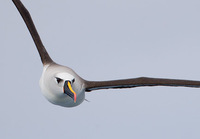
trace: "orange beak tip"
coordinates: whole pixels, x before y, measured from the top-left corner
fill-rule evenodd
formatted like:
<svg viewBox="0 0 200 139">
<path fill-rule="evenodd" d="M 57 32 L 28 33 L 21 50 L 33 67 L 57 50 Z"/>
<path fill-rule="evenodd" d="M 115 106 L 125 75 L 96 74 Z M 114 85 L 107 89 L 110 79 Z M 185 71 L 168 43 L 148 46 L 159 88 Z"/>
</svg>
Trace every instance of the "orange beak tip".
<svg viewBox="0 0 200 139">
<path fill-rule="evenodd" d="M 74 103 L 76 103 L 76 95 L 74 98 Z"/>
</svg>

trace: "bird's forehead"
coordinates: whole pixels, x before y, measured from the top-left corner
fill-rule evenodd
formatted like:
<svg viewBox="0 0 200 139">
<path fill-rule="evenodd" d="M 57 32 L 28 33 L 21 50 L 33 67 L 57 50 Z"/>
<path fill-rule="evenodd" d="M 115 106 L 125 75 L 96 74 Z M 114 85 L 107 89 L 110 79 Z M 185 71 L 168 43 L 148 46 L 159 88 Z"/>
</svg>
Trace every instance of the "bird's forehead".
<svg viewBox="0 0 200 139">
<path fill-rule="evenodd" d="M 64 79 L 72 79 L 70 80 L 74 79 L 74 75 L 73 77 L 72 75 L 68 73 L 63 72 L 61 73 L 57 73 L 56 76 L 57 77 Z"/>
</svg>

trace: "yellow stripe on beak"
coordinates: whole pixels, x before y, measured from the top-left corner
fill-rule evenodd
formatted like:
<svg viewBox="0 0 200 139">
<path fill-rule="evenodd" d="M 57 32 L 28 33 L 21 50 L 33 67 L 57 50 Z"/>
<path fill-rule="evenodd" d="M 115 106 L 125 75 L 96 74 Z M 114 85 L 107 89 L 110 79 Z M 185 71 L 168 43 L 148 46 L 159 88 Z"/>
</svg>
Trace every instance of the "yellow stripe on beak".
<svg viewBox="0 0 200 139">
<path fill-rule="evenodd" d="M 77 96 L 73 89 L 72 88 L 70 81 L 69 80 L 67 84 L 68 86 L 68 87 L 70 90 L 74 95 L 74 103 L 76 103 L 76 100 Z"/>
</svg>

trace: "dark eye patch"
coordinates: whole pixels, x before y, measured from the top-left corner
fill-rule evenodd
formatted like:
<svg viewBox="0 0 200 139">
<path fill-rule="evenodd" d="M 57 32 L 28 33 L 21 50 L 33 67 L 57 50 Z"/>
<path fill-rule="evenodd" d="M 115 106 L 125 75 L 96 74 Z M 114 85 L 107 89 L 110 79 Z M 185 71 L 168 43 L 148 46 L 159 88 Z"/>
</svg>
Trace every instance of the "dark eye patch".
<svg viewBox="0 0 200 139">
<path fill-rule="evenodd" d="M 75 79 L 73 79 L 72 82 L 73 84 L 75 81 Z"/>
<path fill-rule="evenodd" d="M 57 77 L 56 78 L 57 83 L 59 83 L 63 80 Z"/>
</svg>

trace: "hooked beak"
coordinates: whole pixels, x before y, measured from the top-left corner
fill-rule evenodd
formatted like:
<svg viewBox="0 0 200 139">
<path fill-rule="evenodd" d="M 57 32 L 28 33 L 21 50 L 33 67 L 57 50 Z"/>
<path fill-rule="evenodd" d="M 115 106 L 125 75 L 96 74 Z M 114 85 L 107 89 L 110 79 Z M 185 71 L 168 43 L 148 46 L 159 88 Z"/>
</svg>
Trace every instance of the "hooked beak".
<svg viewBox="0 0 200 139">
<path fill-rule="evenodd" d="M 66 94 L 71 97 L 74 101 L 75 104 L 76 102 L 76 94 L 72 88 L 71 83 L 70 81 L 65 81 L 63 89 L 65 94 Z"/>
</svg>

